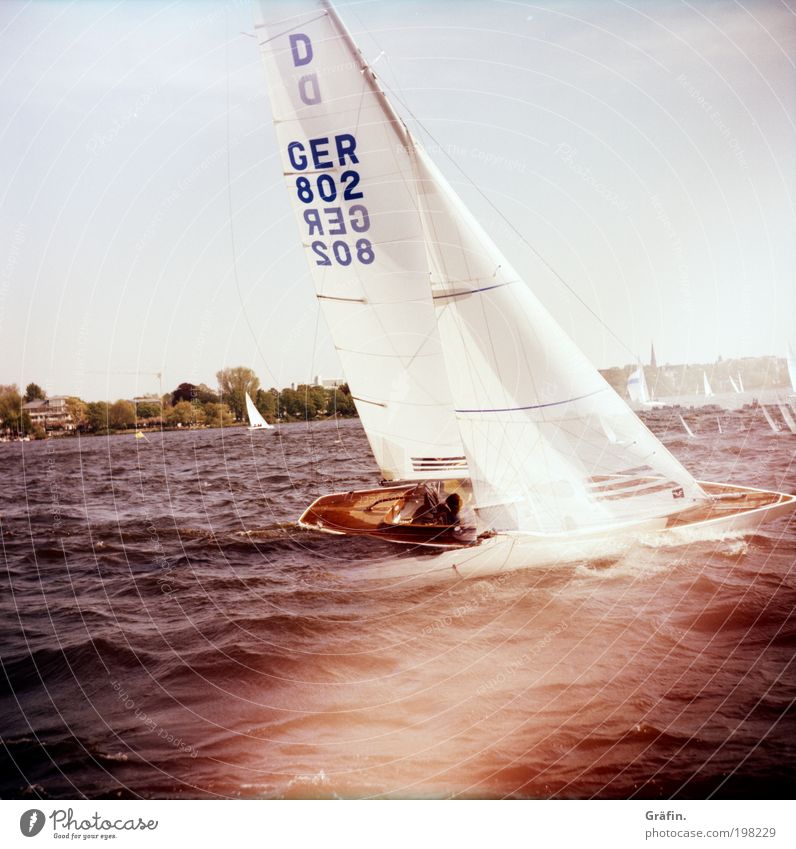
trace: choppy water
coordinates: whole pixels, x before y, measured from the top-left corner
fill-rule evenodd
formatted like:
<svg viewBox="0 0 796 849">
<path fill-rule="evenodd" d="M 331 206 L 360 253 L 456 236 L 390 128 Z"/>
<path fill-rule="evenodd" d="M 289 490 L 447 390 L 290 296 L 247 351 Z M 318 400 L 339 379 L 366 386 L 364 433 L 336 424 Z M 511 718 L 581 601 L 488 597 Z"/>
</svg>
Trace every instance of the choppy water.
<svg viewBox="0 0 796 849">
<path fill-rule="evenodd" d="M 796 617 L 796 523 L 779 520 L 754 536 L 671 548 L 639 547 L 615 562 L 586 563 L 474 581 L 410 587 L 358 579 L 360 564 L 394 555 L 390 545 L 300 532 L 292 523 L 310 499 L 328 490 L 373 484 L 378 477 L 358 422 L 284 426 L 273 435 L 236 430 L 150 434 L 148 442 L 125 436 L 0 445 L 2 560 L 0 793 L 4 796 L 247 797 L 363 796 L 620 797 L 793 796 L 796 771 Z M 718 437 L 715 414 L 704 410 L 686 417 L 702 438 L 688 440 L 669 411 L 656 411 L 651 425 L 698 477 L 796 491 L 795 436 L 776 436 L 750 411 L 721 414 L 724 434 Z"/>
</svg>

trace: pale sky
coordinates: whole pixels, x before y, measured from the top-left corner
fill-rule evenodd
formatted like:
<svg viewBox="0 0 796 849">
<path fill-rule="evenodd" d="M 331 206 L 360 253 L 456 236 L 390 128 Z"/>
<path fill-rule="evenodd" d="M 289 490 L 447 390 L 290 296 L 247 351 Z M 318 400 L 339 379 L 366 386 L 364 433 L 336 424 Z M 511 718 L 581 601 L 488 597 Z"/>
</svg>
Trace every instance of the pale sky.
<svg viewBox="0 0 796 849">
<path fill-rule="evenodd" d="M 653 339 L 659 364 L 765 354 L 783 355 L 789 337 L 796 343 L 796 218 L 793 192 L 796 178 L 796 2 L 718 0 L 552 0 L 542 4 L 502 0 L 398 2 L 340 0 L 338 10 L 384 81 L 433 136 L 410 124 L 512 263 L 597 367 L 627 364 L 632 358 L 547 270 L 461 174 L 460 167 L 630 349 L 646 360 Z M 279 163 L 249 2 L 1 2 L 0 7 L 0 383 L 36 381 L 53 394 L 77 394 L 91 401 L 159 390 L 154 372 L 162 371 L 164 392 L 183 381 L 215 383 L 215 371 L 225 366 L 250 365 L 266 387 L 340 375 L 339 365 L 318 310 Z M 233 271 L 228 190 L 229 166 L 238 285 Z"/>
</svg>

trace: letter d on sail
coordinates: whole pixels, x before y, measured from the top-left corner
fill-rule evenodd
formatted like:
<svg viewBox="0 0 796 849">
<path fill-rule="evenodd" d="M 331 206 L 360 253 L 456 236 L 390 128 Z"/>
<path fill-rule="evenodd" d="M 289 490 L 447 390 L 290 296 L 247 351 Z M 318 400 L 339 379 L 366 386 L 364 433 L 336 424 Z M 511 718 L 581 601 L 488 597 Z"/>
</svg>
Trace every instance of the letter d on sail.
<svg viewBox="0 0 796 849">
<path fill-rule="evenodd" d="M 313 53 L 311 41 L 308 36 L 302 33 L 298 33 L 289 35 L 289 39 L 294 66 L 299 67 L 310 63 L 313 57 Z"/>
<path fill-rule="evenodd" d="M 295 67 L 305 66 L 311 63 L 314 54 L 310 38 L 304 33 L 289 34 L 289 40 L 293 63 Z M 316 73 L 303 75 L 298 82 L 298 88 L 301 101 L 307 105 L 315 105 L 321 101 L 318 79 Z"/>
<path fill-rule="evenodd" d="M 320 102 L 321 98 L 318 84 L 317 75 L 313 74 L 302 76 L 299 81 L 299 94 L 302 102 L 308 105 L 314 105 Z"/>
</svg>

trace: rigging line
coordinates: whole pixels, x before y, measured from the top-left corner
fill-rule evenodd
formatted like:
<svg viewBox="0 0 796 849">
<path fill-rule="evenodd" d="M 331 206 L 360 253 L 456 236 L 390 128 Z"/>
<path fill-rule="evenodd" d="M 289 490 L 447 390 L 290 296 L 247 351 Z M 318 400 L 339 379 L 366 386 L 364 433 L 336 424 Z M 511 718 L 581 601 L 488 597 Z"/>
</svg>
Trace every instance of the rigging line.
<svg viewBox="0 0 796 849">
<path fill-rule="evenodd" d="M 635 358 L 636 354 L 588 304 L 539 251 L 476 183 L 442 145 L 407 105 L 405 101 L 388 86 L 384 84 L 390 95 L 398 101 L 419 127 L 456 168 L 464 178 L 518 237 L 522 242 L 582 306 L 587 310 L 621 347 Z"/>
</svg>

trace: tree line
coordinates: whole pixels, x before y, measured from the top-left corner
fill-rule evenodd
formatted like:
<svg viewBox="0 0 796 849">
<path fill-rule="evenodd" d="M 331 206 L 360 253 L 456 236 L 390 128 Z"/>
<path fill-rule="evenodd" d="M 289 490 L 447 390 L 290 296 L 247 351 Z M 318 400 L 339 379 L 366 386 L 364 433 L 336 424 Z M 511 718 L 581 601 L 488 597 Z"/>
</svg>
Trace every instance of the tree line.
<svg viewBox="0 0 796 849">
<path fill-rule="evenodd" d="M 258 409 L 268 423 L 321 419 L 335 417 L 356 417 L 357 412 L 347 385 L 331 388 L 306 384 L 279 390 L 275 388 L 263 389 L 253 369 L 239 366 L 220 370 L 217 374 L 218 388 L 213 389 L 204 384 L 181 383 L 171 392 L 160 397 L 88 402 L 74 396 L 67 396 L 65 403 L 72 430 L 82 433 L 105 433 L 136 428 L 161 427 L 214 427 L 231 426 L 247 421 L 245 399 L 247 392 Z M 46 436 L 44 428 L 34 423 L 24 405 L 34 400 L 46 400 L 46 393 L 36 383 L 30 383 L 22 394 L 16 385 L 0 385 L 0 433 L 7 437 L 23 437 L 40 438 Z"/>
</svg>

